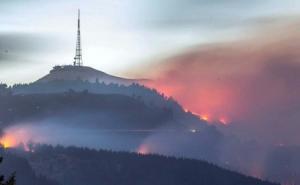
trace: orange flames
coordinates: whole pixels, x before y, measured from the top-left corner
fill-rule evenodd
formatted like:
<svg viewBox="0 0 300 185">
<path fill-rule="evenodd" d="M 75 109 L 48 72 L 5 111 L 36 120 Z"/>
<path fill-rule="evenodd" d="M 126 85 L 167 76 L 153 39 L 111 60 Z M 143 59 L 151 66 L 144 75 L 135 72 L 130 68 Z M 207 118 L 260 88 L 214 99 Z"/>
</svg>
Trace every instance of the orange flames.
<svg viewBox="0 0 300 185">
<path fill-rule="evenodd" d="M 214 123 L 226 125 L 230 124 L 229 118 L 233 109 L 231 101 L 234 95 L 229 86 L 222 84 L 210 84 L 202 82 L 200 86 L 194 82 L 190 82 L 191 84 L 187 85 L 186 83 L 178 81 L 174 81 L 168 78 L 166 79 L 159 79 L 155 81 L 148 82 L 147 87 L 154 88 L 168 97 L 172 96 L 177 101 L 183 106 L 185 112 L 189 112 L 199 117 L 200 119 L 209 123 Z M 182 85 L 182 83 L 186 85 Z"/>
<path fill-rule="evenodd" d="M 209 121 L 209 116 L 205 114 L 201 115 L 200 114 L 200 119 L 201 119 L 205 121 Z"/>
<path fill-rule="evenodd" d="M 209 117 L 208 114 L 200 114 L 189 110 L 185 108 L 184 109 L 185 112 L 189 112 L 193 114 L 194 115 L 198 116 L 200 119 L 208 122 L 209 121 Z"/>
<path fill-rule="evenodd" d="M 20 143 L 17 143 L 17 141 L 15 137 L 14 138 L 13 134 L 5 134 L 0 140 L 1 145 L 5 148 L 10 148 L 15 147 Z"/>
<path fill-rule="evenodd" d="M 22 145 L 26 151 L 28 148 L 26 144 L 30 141 L 30 134 L 28 130 L 20 127 L 10 127 L 5 130 L 4 133 L 0 139 L 0 144 L 5 148 L 11 148 L 18 147 Z"/>
</svg>

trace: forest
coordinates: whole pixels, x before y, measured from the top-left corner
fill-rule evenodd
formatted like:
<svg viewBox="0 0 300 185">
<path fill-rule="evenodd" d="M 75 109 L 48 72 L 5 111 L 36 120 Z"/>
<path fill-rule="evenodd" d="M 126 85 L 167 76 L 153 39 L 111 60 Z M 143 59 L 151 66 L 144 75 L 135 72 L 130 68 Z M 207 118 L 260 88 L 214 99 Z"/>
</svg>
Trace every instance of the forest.
<svg viewBox="0 0 300 185">
<path fill-rule="evenodd" d="M 95 150 L 86 148 L 69 147 L 44 145 L 35 145 L 31 147 L 29 153 L 15 149 L 4 151 L 5 156 L 11 155 L 19 160 L 10 161 L 10 169 L 5 171 L 9 172 L 13 169 L 17 169 L 16 174 L 18 183 L 18 175 L 25 170 L 30 174 L 28 163 L 34 170 L 39 178 L 43 177 L 46 182 L 45 177 L 50 178 L 46 180 L 53 185 L 56 181 L 61 184 L 70 184 L 74 185 L 89 184 L 118 185 L 163 185 L 167 184 L 180 185 L 184 184 L 219 185 L 233 185 L 237 184 L 250 185 L 275 185 L 275 184 L 250 177 L 231 171 L 223 169 L 215 165 L 202 161 L 189 159 L 169 157 L 154 155 L 145 155 L 134 153 L 99 150 Z"/>
</svg>

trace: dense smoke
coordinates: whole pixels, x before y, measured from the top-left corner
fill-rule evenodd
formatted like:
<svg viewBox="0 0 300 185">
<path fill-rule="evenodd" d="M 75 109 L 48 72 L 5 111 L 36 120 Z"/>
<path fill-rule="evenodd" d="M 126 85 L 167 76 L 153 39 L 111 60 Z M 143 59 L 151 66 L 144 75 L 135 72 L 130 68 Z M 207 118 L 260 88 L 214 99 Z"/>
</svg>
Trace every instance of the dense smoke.
<svg viewBox="0 0 300 185">
<path fill-rule="evenodd" d="M 136 149 L 140 144 L 141 141 L 148 132 L 141 132 L 123 129 L 116 129 L 112 127 L 108 129 L 101 129 L 96 127 L 93 122 L 87 123 L 87 118 L 75 116 L 75 119 L 54 118 L 36 121 L 18 123 L 4 129 L 0 142 L 5 147 L 18 147 L 20 146 L 27 150 L 29 145 L 38 143 L 45 144 L 68 146 L 86 147 L 90 148 L 120 151 L 136 151 Z M 107 123 L 113 123 L 112 119 L 106 119 Z"/>
<path fill-rule="evenodd" d="M 254 138 L 259 141 L 270 143 L 277 145 L 288 144 L 300 144 L 298 131 L 300 128 L 299 122 L 300 118 L 300 100 L 299 96 L 300 92 L 300 64 L 299 60 L 300 36 L 298 32 L 299 28 L 296 24 L 280 24 L 261 31 L 254 37 L 234 42 L 202 46 L 191 51 L 171 58 L 159 64 L 159 71 L 156 71 L 154 81 L 148 85 L 154 87 L 168 95 L 176 98 L 184 107 L 205 117 L 211 122 L 218 120 L 223 120 L 227 123 L 230 123 L 226 130 L 245 137 Z"/>
</svg>

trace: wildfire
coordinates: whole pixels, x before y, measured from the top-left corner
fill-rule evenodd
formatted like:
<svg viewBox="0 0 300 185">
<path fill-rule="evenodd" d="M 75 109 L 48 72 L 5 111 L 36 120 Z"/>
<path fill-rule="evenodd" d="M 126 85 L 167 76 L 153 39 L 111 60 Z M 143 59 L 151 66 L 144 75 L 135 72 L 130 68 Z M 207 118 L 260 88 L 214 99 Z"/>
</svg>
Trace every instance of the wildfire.
<svg viewBox="0 0 300 185">
<path fill-rule="evenodd" d="M 224 118 L 226 117 L 221 117 L 219 120 L 219 122 L 225 125 L 227 125 L 229 123 L 228 119 Z"/>
<path fill-rule="evenodd" d="M 200 119 L 205 121 L 209 121 L 209 116 L 205 114 L 201 115 L 200 114 Z"/>
<path fill-rule="evenodd" d="M 28 130 L 17 126 L 14 127 L 6 128 L 1 138 L 0 139 L 0 144 L 5 148 L 13 148 L 22 146 L 27 152 L 28 148 L 27 144 L 30 140 L 30 134 Z"/>
<path fill-rule="evenodd" d="M 225 125 L 228 125 L 230 123 L 229 119 L 225 116 L 220 116 L 218 119 L 218 116 L 214 115 L 210 115 L 206 113 L 204 114 L 193 112 L 186 108 L 184 108 L 185 113 L 186 112 L 189 112 L 193 114 L 194 115 L 198 116 L 199 118 L 200 119 L 209 123 L 217 123 Z"/>
<path fill-rule="evenodd" d="M 191 83 L 183 83 L 186 81 L 174 81 L 172 77 L 164 76 L 155 81 L 147 82 L 146 87 L 154 88 L 167 97 L 172 97 L 182 105 L 185 112 L 191 113 L 197 116 L 202 120 L 212 124 L 219 124 L 228 125 L 233 118 L 237 115 L 239 111 L 234 111 L 236 106 L 232 102 L 236 97 L 235 93 L 231 87 L 219 81 L 212 81 L 215 83 L 209 83 L 205 81 L 202 81 L 201 85 L 195 82 L 194 76 L 195 75 L 191 74 Z M 185 79 L 186 75 L 189 77 L 189 74 L 183 74 L 182 78 Z M 199 81 L 207 78 L 200 78 Z"/>
<path fill-rule="evenodd" d="M 186 112 L 189 112 L 193 114 L 194 115 L 198 116 L 200 119 L 208 122 L 209 121 L 209 117 L 208 114 L 201 114 L 191 111 L 188 109 L 184 108 L 185 113 Z"/>
<path fill-rule="evenodd" d="M 185 112 L 190 112 L 195 115 L 199 117 L 202 120 L 208 122 L 217 123 L 215 122 L 220 123 L 224 125 L 228 125 L 229 123 L 229 119 L 224 116 L 222 116 L 219 118 L 216 116 L 209 116 L 209 114 L 199 114 L 195 112 L 193 112 L 185 108 L 185 110 L 184 108 Z"/>
<path fill-rule="evenodd" d="M 18 143 L 17 142 L 17 141 L 13 135 L 11 134 L 5 134 L 0 140 L 1 145 L 5 148 L 7 148 L 16 147 Z"/>
<path fill-rule="evenodd" d="M 138 148 L 137 152 L 138 154 L 145 155 L 149 154 L 149 150 L 147 146 L 148 145 L 143 144 Z"/>
</svg>

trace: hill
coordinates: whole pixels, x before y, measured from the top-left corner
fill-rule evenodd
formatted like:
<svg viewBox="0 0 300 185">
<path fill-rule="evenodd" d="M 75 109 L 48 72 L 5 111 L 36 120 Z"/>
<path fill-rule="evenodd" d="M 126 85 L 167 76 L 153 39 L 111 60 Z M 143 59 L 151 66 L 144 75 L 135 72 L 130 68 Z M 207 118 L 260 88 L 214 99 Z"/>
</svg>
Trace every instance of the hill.
<svg viewBox="0 0 300 185">
<path fill-rule="evenodd" d="M 44 83 L 59 80 L 77 80 L 79 79 L 83 81 L 95 82 L 97 81 L 99 82 L 103 82 L 107 84 L 112 83 L 122 84 L 125 85 L 129 85 L 133 83 L 137 83 L 145 81 L 146 80 L 138 79 L 128 79 L 114 76 L 95 69 L 90 67 L 84 66 L 79 66 L 67 65 L 65 66 L 55 66 L 50 72 L 50 73 L 36 81 L 36 83 Z"/>
<path fill-rule="evenodd" d="M 26 131 L 32 135 L 26 136 L 27 141 L 31 141 L 52 144 L 61 144 L 65 146 L 73 145 L 83 147 L 108 149 L 122 151 L 139 151 L 146 144 L 148 151 L 166 155 L 181 156 L 209 161 L 224 167 L 247 174 L 264 178 L 276 179 L 272 173 L 266 177 L 255 170 L 252 164 L 257 164 L 257 156 L 261 147 L 251 141 L 244 141 L 234 137 L 223 135 L 220 131 L 189 112 L 184 111 L 182 107 L 172 98 L 168 98 L 154 90 L 137 84 L 132 84 L 127 86 L 118 84 L 108 84 L 96 82 L 92 83 L 87 81 L 77 80 L 56 80 L 43 83 L 19 84 L 9 87 L 0 84 L 0 126 L 5 131 L 17 133 Z"/>
<path fill-rule="evenodd" d="M 0 123 L 2 129 L 23 141 L 30 141 L 55 145 L 74 146 L 123 151 L 136 151 L 145 150 L 143 146 L 147 145 L 146 152 L 152 152 L 161 154 L 206 160 L 227 168 L 247 174 L 255 175 L 251 164 L 256 162 L 256 154 L 259 148 L 254 142 L 242 141 L 232 136 L 225 136 L 215 127 L 208 124 L 191 113 L 184 111 L 182 107 L 171 98 L 168 98 L 152 89 L 147 88 L 137 84 L 126 86 L 115 84 L 96 83 L 84 82 L 80 80 L 73 81 L 55 81 L 44 83 L 20 84 L 9 87 L 3 86 L 0 97 Z M 19 137 L 13 135 L 17 133 L 27 133 Z"/>
<path fill-rule="evenodd" d="M 77 117 L 77 121 L 68 124 L 79 124 L 81 119 L 84 125 L 95 124 L 100 128 L 122 128 L 149 129 L 154 128 L 168 121 L 172 120 L 172 110 L 166 107 L 164 108 L 151 107 L 146 105 L 141 101 L 137 99 L 123 95 L 113 94 L 91 94 L 87 92 L 78 93 L 70 91 L 72 92 L 52 94 L 36 94 L 22 95 L 0 96 L 1 105 L 0 106 L 0 121 L 4 124 L 11 124 L 16 122 L 40 120 L 53 117 L 65 119 L 64 123 L 68 125 L 67 119 L 71 120 Z"/>
<path fill-rule="evenodd" d="M 26 84 L 16 84 L 10 87 L 4 84 L 0 85 L 0 94 L 12 94 L 16 95 L 21 94 L 21 95 L 28 94 L 44 94 L 63 93 L 71 90 L 77 92 L 87 91 L 91 93 L 98 94 L 119 94 L 137 98 L 148 104 L 154 105 L 159 107 L 166 106 L 171 106 L 178 112 L 182 112 L 182 107 L 175 101 L 171 98 L 164 96 L 164 94 L 158 93 L 155 89 L 151 89 L 139 84 L 135 83 L 128 85 L 128 86 L 120 84 L 115 83 L 105 84 L 107 83 L 97 81 L 93 83 L 88 81 L 79 80 L 56 80 L 43 83 L 35 83 L 37 82 Z"/>
<path fill-rule="evenodd" d="M 26 142 L 30 140 L 37 142 L 41 142 L 57 144 L 84 146 L 119 150 L 136 151 L 145 138 L 153 134 L 165 132 L 171 132 L 175 134 L 180 131 L 183 135 L 191 134 L 190 129 L 201 129 L 207 127 L 205 123 L 201 121 L 193 115 L 185 112 L 172 99 L 166 99 L 156 100 L 161 103 L 158 105 L 150 102 L 145 103 L 142 98 L 135 96 L 130 96 L 119 94 L 94 94 L 87 91 L 77 92 L 71 90 L 65 93 L 37 94 L 12 94 L 0 95 L 0 127 L 4 132 L 14 134 L 18 141 Z M 21 132 L 25 134 L 22 135 L 15 135 Z"/>
</svg>

